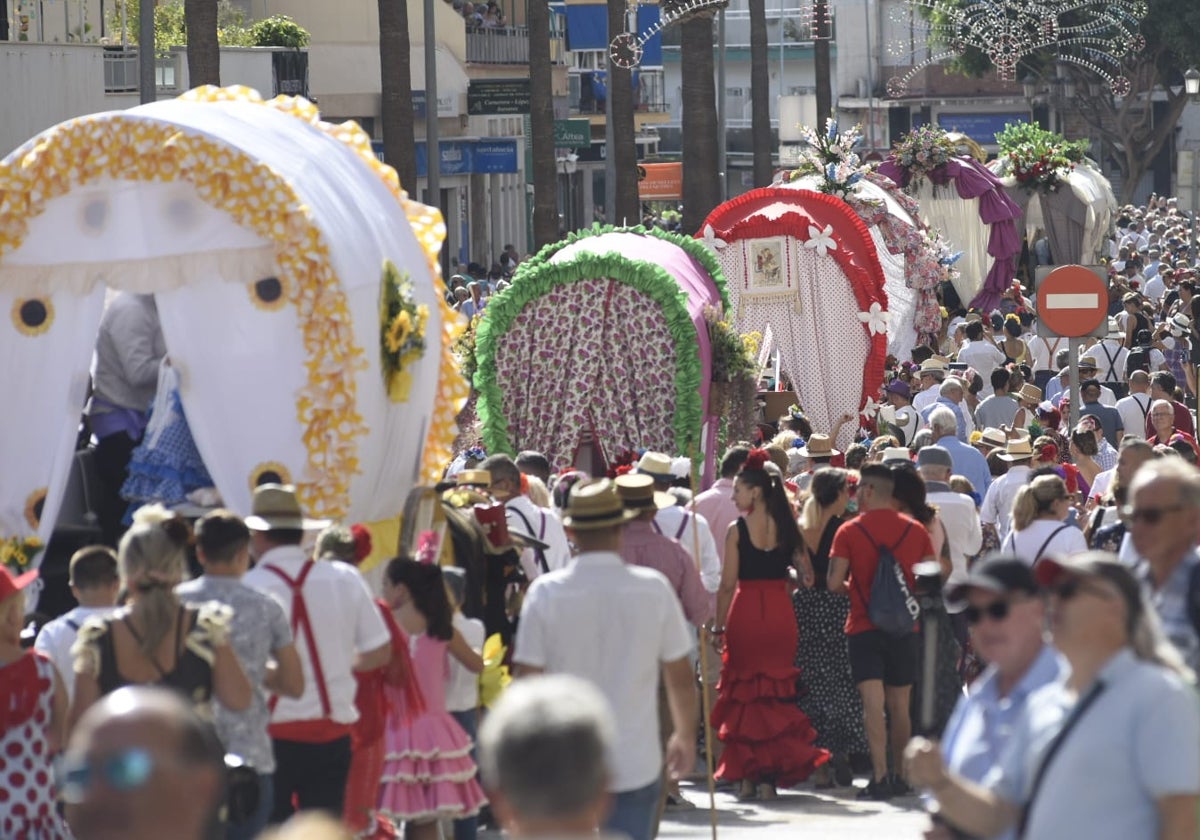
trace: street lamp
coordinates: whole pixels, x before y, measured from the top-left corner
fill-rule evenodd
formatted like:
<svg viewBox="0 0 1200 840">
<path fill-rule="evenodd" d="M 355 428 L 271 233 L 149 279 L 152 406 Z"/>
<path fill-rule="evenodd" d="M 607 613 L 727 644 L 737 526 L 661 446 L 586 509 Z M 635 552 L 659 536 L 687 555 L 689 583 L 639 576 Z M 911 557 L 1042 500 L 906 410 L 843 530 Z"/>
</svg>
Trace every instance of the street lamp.
<svg viewBox="0 0 1200 840">
<path fill-rule="evenodd" d="M 1200 95 L 1200 70 L 1193 66 L 1184 73 L 1184 85 L 1186 93 L 1189 97 L 1194 97 Z"/>
<path fill-rule="evenodd" d="M 1027 73 L 1021 80 L 1021 82 L 1024 98 L 1029 101 L 1032 101 L 1037 92 L 1037 86 L 1038 78 L 1031 73 Z"/>
</svg>

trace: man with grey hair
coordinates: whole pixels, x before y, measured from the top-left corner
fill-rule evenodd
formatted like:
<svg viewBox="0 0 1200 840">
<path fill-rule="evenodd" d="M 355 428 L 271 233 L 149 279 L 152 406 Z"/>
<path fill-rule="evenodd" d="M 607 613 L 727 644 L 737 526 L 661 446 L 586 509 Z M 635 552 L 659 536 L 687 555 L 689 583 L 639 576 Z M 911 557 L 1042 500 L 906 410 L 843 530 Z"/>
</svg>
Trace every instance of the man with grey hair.
<svg viewBox="0 0 1200 840">
<path fill-rule="evenodd" d="M 964 412 L 960 404 L 964 396 L 964 389 L 962 381 L 953 377 L 949 377 L 939 386 L 938 396 L 934 402 L 919 412 L 924 423 L 928 425 L 930 414 L 940 406 L 945 407 L 953 413 L 956 420 L 955 435 L 962 443 L 967 443 L 969 439 L 969 432 L 973 427 L 968 425 L 969 412 Z"/>
<path fill-rule="evenodd" d="M 937 507 L 946 535 L 946 543 L 951 562 L 951 572 L 944 584 L 947 590 L 966 580 L 968 573 L 968 558 L 978 553 L 982 544 L 982 532 L 980 518 L 974 502 L 970 497 L 952 490 L 949 483 L 953 468 L 951 453 L 940 445 L 923 447 L 917 454 L 918 471 L 925 481 L 928 503 Z M 967 625 L 960 615 L 966 604 L 960 601 L 954 602 L 947 600 L 946 607 L 960 645 L 964 645 L 967 640 Z"/>
<path fill-rule="evenodd" d="M 603 695 L 590 683 L 578 677 L 562 674 L 522 678 L 509 687 L 490 711 L 479 732 L 480 774 L 499 824 L 511 837 L 563 840 L 604 837 L 597 834 L 610 805 L 608 786 L 611 773 L 609 765 L 615 741 L 615 725 L 610 708 Z"/>
<path fill-rule="evenodd" d="M 970 481 L 975 491 L 981 498 L 992 481 L 986 458 L 975 448 L 957 437 L 958 421 L 953 411 L 949 407 L 938 405 L 930 412 L 928 421 L 933 444 L 943 448 L 949 452 L 953 463 L 952 474 L 963 476 Z"/>
<path fill-rule="evenodd" d="M 1163 458 L 1143 464 L 1134 475 L 1129 492 L 1129 505 L 1125 512 L 1132 544 L 1138 558 L 1137 573 L 1144 587 L 1147 599 L 1158 614 L 1167 635 L 1189 666 L 1195 670 L 1200 664 L 1200 627 L 1198 623 L 1197 604 L 1193 604 L 1193 583 L 1200 568 L 1200 553 L 1196 550 L 1200 537 L 1200 471 L 1178 458 Z"/>
</svg>

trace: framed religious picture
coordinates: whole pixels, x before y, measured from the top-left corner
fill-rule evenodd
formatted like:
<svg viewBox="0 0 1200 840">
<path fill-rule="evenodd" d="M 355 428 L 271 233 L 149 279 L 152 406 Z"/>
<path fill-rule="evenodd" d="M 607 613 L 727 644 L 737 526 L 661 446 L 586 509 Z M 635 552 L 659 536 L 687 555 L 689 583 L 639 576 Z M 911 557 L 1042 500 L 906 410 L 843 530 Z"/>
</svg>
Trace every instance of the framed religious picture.
<svg viewBox="0 0 1200 840">
<path fill-rule="evenodd" d="M 767 293 L 784 291 L 789 286 L 785 254 L 785 242 L 781 237 L 772 239 L 752 240 L 749 244 L 750 251 L 749 270 L 749 292 Z"/>
</svg>

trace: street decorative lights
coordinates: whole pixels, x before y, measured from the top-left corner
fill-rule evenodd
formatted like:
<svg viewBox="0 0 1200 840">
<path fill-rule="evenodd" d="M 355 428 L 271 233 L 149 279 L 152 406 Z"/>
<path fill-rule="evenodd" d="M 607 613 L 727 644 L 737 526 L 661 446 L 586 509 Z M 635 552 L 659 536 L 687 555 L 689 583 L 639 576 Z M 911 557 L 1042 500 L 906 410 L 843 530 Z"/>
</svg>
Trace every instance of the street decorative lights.
<svg viewBox="0 0 1200 840">
<path fill-rule="evenodd" d="M 1183 75 L 1185 91 L 1189 97 L 1195 97 L 1200 95 L 1200 70 L 1193 66 L 1188 69 Z"/>
<path fill-rule="evenodd" d="M 906 0 L 907 7 L 897 7 L 905 22 L 924 29 L 932 42 L 944 46 L 914 65 L 904 75 L 891 77 L 886 86 L 889 97 L 900 97 L 907 92 L 909 82 L 926 67 L 959 57 L 971 48 L 985 53 L 1002 80 L 1014 81 L 1018 62 L 1038 51 L 1055 51 L 1058 61 L 1079 67 L 1103 78 L 1115 96 L 1127 95 L 1132 85 L 1120 72 L 1121 61 L 1130 54 L 1140 52 L 1147 42 L 1137 29 L 1148 8 L 1145 0 L 953 0 Z M 901 44 L 888 50 L 896 55 L 911 54 L 911 47 Z"/>
</svg>

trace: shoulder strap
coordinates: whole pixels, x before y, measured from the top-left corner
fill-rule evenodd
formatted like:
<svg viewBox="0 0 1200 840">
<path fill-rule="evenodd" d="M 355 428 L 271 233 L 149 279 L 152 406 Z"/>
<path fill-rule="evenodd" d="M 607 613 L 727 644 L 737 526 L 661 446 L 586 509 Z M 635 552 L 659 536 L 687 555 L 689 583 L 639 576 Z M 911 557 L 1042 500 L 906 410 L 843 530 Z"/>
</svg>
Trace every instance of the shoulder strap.
<svg viewBox="0 0 1200 840">
<path fill-rule="evenodd" d="M 685 511 L 682 517 L 679 525 L 673 538 L 678 541 L 682 540 L 682 537 L 687 528 L 691 516 Z"/>
<path fill-rule="evenodd" d="M 304 583 L 316 562 L 309 558 L 302 567 L 298 576 L 295 580 L 277 566 L 269 564 L 262 568 L 276 575 L 286 583 L 292 594 L 292 612 L 291 621 L 293 636 L 298 638 L 302 634 L 309 653 L 322 710 L 323 717 L 327 719 L 331 717 L 332 710 L 322 666 L 303 592 Z M 269 700 L 269 708 L 273 712 L 280 698 L 276 695 Z"/>
<path fill-rule="evenodd" d="M 1145 402 L 1143 405 L 1142 401 L 1137 399 L 1138 394 L 1132 394 L 1131 396 L 1139 407 L 1143 415 L 1144 422 L 1149 416 L 1151 402 L 1152 402 L 1151 398 L 1148 395 Z"/>
<path fill-rule="evenodd" d="M 543 573 L 549 573 L 548 563 L 543 550 L 539 548 L 534 548 L 534 556 Z M 520 517 L 528 533 L 533 534 L 534 530 L 528 518 L 518 508 L 506 506 L 506 510 L 510 510 Z M 539 539 L 544 538 L 545 524 L 545 513 L 541 512 L 541 527 L 538 533 Z"/>
<path fill-rule="evenodd" d="M 1187 612 L 1192 625 L 1198 635 L 1200 635 L 1200 561 L 1193 566 L 1189 576 Z"/>
<path fill-rule="evenodd" d="M 1115 360 L 1104 342 L 1102 341 L 1097 344 L 1102 350 L 1110 366 L 1109 371 L 1109 381 L 1117 381 L 1113 378 L 1119 373 L 1115 369 Z"/>
<path fill-rule="evenodd" d="M 1032 558 L 1032 562 L 1035 564 L 1040 561 L 1046 549 L 1056 536 L 1064 530 L 1073 526 L 1069 524 L 1065 523 L 1053 531 L 1046 539 Z M 1013 544 L 1015 548 L 1015 539 Z"/>
</svg>

